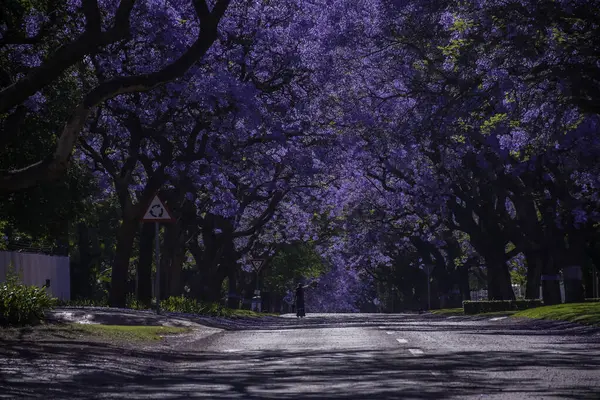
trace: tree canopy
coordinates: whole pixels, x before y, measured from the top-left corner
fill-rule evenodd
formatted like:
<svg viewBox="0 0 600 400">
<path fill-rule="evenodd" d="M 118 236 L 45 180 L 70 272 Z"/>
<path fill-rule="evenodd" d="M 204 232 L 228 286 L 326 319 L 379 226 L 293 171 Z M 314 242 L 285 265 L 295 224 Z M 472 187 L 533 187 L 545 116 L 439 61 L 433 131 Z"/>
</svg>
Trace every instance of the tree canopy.
<svg viewBox="0 0 600 400">
<path fill-rule="evenodd" d="M 599 268 L 600 110 L 600 10 L 595 1 L 522 1 L 269 0 L 254 2 L 227 0 L 9 0 L 0 12 L 0 170 L 0 226 L 5 231 L 3 247 L 10 249 L 22 235 L 56 246 L 58 237 L 77 255 L 79 270 L 99 260 L 111 270 L 110 303 L 123 306 L 134 282 L 147 303 L 152 270 L 152 233 L 139 222 L 154 194 L 162 195 L 177 219 L 163 230 L 162 292 L 172 296 L 184 293 L 217 302 L 226 277 L 232 293 L 243 290 L 253 257 L 266 259 L 265 282 L 282 297 L 303 277 L 318 279 L 309 307 L 331 311 L 356 311 L 398 297 L 407 305 L 423 302 L 425 279 L 431 279 L 437 306 L 456 298 L 469 299 L 474 280 L 487 288 L 489 299 L 515 299 L 514 286 L 524 286 L 527 298 L 543 296 L 546 303 L 560 302 L 559 282 L 549 278 L 562 272 L 570 299 L 591 296 L 590 271 Z M 569 279 L 573 266 L 584 268 L 584 283 Z M 100 229 L 93 214 L 114 210 Z M 103 242 L 112 250 L 89 253 Z"/>
</svg>

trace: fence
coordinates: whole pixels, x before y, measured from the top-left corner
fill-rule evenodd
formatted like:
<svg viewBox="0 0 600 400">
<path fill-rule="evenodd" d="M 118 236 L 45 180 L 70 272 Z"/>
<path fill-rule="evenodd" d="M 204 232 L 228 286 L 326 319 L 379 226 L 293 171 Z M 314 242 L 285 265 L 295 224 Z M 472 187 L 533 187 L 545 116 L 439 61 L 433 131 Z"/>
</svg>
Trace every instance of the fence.
<svg viewBox="0 0 600 400">
<path fill-rule="evenodd" d="M 70 272 L 69 257 L 61 256 L 53 256 L 42 254 L 0 251 L 0 282 L 5 281 L 8 269 L 11 264 L 20 276 L 23 283 L 29 285 L 33 285 L 41 287 L 45 285 L 48 279 L 50 282 L 50 286 L 48 290 L 53 296 L 63 300 L 70 300 Z"/>
</svg>

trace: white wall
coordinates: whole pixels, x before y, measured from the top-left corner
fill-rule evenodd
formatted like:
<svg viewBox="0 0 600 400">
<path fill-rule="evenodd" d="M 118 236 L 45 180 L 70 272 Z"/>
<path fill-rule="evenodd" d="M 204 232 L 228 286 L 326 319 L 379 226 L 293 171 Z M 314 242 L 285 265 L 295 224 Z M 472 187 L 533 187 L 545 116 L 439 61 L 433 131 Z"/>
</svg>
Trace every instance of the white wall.
<svg viewBox="0 0 600 400">
<path fill-rule="evenodd" d="M 46 283 L 46 279 L 50 279 L 50 287 L 48 290 L 53 296 L 63 300 L 70 300 L 70 268 L 69 257 L 59 256 L 51 256 L 42 254 L 0 251 L 0 282 L 6 281 L 6 274 L 11 263 L 14 268 L 20 275 L 24 284 L 37 286 L 41 287 Z"/>
</svg>

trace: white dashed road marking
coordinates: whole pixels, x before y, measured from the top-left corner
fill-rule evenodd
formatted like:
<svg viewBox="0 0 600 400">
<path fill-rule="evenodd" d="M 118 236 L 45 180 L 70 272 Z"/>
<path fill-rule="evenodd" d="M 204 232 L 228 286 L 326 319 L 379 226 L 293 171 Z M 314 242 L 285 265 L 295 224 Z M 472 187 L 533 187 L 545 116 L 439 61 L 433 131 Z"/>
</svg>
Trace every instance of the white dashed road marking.
<svg viewBox="0 0 600 400">
<path fill-rule="evenodd" d="M 407 340 L 405 339 L 399 338 L 395 339 L 400 343 L 402 344 L 406 344 L 407 342 Z"/>
<path fill-rule="evenodd" d="M 391 331 L 386 331 L 386 335 L 387 334 L 391 335 L 395 333 Z"/>
<path fill-rule="evenodd" d="M 490 319 L 490 321 L 497 321 L 502 320 L 507 318 L 509 318 L 505 316 L 503 317 L 498 317 Z"/>
<path fill-rule="evenodd" d="M 408 349 L 411 354 L 416 355 L 422 355 L 425 353 L 422 350 L 418 349 Z"/>
</svg>

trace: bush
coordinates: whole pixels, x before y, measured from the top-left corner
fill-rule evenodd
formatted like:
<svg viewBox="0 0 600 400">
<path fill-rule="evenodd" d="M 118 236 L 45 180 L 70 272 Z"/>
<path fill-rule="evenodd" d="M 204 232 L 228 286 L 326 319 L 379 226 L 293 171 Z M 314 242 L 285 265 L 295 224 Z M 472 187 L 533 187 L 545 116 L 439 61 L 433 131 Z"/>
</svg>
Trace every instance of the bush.
<svg viewBox="0 0 600 400">
<path fill-rule="evenodd" d="M 600 302 L 600 298 L 585 298 L 584 302 Z"/>
<path fill-rule="evenodd" d="M 140 302 L 135 298 L 135 294 L 129 292 L 126 296 L 126 308 L 136 310 L 147 310 L 151 307 L 149 307 L 141 302 Z"/>
<path fill-rule="evenodd" d="M 59 307 L 75 307 L 73 308 L 82 307 L 109 307 L 108 297 L 97 298 L 99 299 L 89 298 L 79 298 L 66 301 L 58 300 L 56 305 Z M 146 310 L 150 308 L 140 302 L 136 299 L 134 294 L 128 293 L 126 296 L 126 304 L 125 308 L 137 310 Z"/>
<path fill-rule="evenodd" d="M 9 267 L 6 278 L 6 282 L 0 283 L 0 325 L 24 325 L 37 323 L 44 317 L 44 313 L 55 305 L 55 299 L 50 296 L 43 287 L 32 286 L 28 286 L 21 283 L 17 274 Z"/>
<path fill-rule="evenodd" d="M 161 301 L 161 309 L 170 312 L 207 315 L 216 316 L 222 316 L 226 314 L 224 308 L 220 305 L 216 303 L 204 303 L 200 302 L 195 299 L 187 298 L 182 295 L 177 297 L 169 297 L 168 299 Z"/>
<path fill-rule="evenodd" d="M 503 300 L 481 301 L 463 301 L 463 306 L 464 314 L 477 314 L 489 312 L 516 311 L 528 309 L 542 306 L 542 301 L 538 299 L 529 299 L 527 300 L 514 300 L 516 301 L 509 300 L 501 301 Z"/>
</svg>

